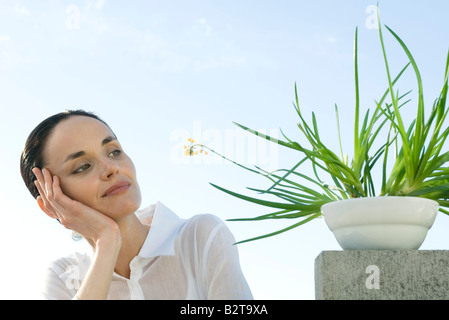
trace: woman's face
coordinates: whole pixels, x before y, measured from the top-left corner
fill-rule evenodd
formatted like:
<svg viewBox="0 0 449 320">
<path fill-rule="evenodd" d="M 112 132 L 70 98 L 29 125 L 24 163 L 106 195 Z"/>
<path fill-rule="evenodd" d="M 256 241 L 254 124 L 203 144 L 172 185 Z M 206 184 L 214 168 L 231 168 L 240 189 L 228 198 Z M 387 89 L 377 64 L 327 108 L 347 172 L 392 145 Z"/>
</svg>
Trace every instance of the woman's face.
<svg viewBox="0 0 449 320">
<path fill-rule="evenodd" d="M 139 208 L 141 201 L 140 190 L 136 178 L 136 174 L 134 165 L 130 158 L 126 155 L 114 134 L 107 125 L 93 118 L 82 116 L 71 116 L 58 124 L 48 138 L 43 154 L 45 166 L 52 174 L 59 177 L 62 191 L 70 198 L 80 202 L 104 214 L 117 221 L 135 211 Z"/>
</svg>

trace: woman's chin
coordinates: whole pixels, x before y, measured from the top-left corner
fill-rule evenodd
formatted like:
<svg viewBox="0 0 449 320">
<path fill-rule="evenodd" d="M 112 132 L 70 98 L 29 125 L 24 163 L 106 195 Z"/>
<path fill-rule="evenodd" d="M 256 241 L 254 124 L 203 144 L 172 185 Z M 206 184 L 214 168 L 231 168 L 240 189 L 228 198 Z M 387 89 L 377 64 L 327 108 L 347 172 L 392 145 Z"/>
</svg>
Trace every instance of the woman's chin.
<svg viewBox="0 0 449 320">
<path fill-rule="evenodd" d="M 109 203 L 104 210 L 104 213 L 111 218 L 117 221 L 127 216 L 136 212 L 140 207 L 141 203 L 141 199 L 140 194 L 138 196 L 126 197 L 118 197 L 114 199 L 108 199 L 114 201 L 109 201 Z"/>
</svg>

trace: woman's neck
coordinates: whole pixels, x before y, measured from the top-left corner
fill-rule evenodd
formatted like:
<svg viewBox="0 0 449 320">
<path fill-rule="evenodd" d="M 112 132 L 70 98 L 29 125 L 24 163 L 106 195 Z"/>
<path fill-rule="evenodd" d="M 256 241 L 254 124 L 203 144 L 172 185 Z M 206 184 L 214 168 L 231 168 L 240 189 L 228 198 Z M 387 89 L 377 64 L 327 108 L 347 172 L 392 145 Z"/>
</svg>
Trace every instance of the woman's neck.
<svg viewBox="0 0 449 320">
<path fill-rule="evenodd" d="M 137 256 L 149 232 L 150 226 L 142 224 L 138 217 L 134 214 L 131 214 L 117 222 L 119 226 L 122 241 L 120 250 L 116 262 L 114 270 L 117 274 L 129 279 L 130 277 L 130 263 L 133 258 Z"/>
</svg>

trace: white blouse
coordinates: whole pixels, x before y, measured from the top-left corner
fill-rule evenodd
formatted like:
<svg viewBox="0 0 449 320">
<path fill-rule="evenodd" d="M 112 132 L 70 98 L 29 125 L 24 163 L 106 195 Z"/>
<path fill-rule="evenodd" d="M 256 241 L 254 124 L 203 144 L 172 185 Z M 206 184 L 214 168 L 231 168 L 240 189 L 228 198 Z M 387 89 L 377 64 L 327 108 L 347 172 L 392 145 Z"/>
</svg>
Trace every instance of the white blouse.
<svg viewBox="0 0 449 320">
<path fill-rule="evenodd" d="M 225 223 L 215 216 L 210 214 L 200 214 L 186 220 L 182 219 L 161 203 L 158 202 L 136 213 L 142 222 L 146 224 L 153 218 L 148 235 L 138 255 L 130 263 L 131 274 L 129 279 L 114 273 L 108 295 L 108 299 L 235 299 L 253 299 L 250 289 L 241 270 L 239 260 L 237 247 L 232 244 L 236 241 Z M 76 299 L 76 294 L 88 270 L 91 260 L 91 254 L 75 254 L 55 260 L 48 268 L 44 282 L 43 299 Z"/>
</svg>

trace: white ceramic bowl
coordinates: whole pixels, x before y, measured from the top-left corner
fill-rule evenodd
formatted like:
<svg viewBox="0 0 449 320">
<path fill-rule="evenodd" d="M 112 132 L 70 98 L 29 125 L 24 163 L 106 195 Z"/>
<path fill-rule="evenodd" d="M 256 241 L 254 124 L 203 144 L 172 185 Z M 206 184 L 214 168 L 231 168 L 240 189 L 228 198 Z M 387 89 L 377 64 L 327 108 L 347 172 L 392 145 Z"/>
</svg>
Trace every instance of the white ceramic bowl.
<svg viewBox="0 0 449 320">
<path fill-rule="evenodd" d="M 379 250 L 383 249 L 400 250 L 419 249 L 436 217 L 439 206 L 436 201 L 415 197 L 372 197 L 370 198 L 359 198 L 332 202 L 322 206 L 321 211 L 328 226 L 333 233 L 341 247 L 346 250 Z"/>
</svg>

